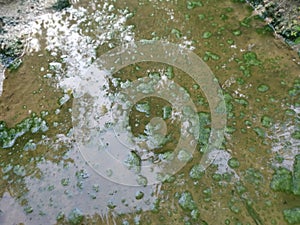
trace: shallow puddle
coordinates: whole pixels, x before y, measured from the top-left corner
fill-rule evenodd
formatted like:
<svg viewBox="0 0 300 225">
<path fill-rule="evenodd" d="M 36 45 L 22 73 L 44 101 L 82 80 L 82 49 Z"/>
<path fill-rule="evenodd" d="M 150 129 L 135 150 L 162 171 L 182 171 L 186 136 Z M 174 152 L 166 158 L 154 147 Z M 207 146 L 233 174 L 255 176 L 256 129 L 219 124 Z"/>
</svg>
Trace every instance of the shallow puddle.
<svg viewBox="0 0 300 225">
<path fill-rule="evenodd" d="M 6 70 L 0 102 L 0 224 L 200 224 L 278 224 L 300 224 L 300 82 L 299 57 L 282 42 L 274 38 L 270 30 L 261 19 L 254 15 L 246 4 L 239 1 L 219 1 L 215 0 L 197 1 L 121 1 L 78 1 L 62 12 L 48 12 L 29 24 L 30 32 L 26 31 L 28 53 L 22 59 L 22 65 L 14 71 Z M 190 50 L 202 59 L 209 67 L 221 87 L 226 107 L 226 122 L 225 137 L 212 160 L 212 164 L 204 171 L 201 163 L 209 144 L 210 133 L 215 123 L 211 105 L 213 101 L 206 98 L 215 89 L 203 88 L 210 78 L 199 83 L 191 75 L 177 67 L 161 62 L 138 62 L 115 71 L 100 70 L 101 63 L 106 63 L 102 56 L 120 45 L 125 50 L 133 48 L 131 44 L 140 40 L 172 42 L 183 52 Z M 182 136 L 185 141 L 182 148 L 176 150 Z M 181 166 L 174 168 L 164 166 L 171 162 Z"/>
</svg>

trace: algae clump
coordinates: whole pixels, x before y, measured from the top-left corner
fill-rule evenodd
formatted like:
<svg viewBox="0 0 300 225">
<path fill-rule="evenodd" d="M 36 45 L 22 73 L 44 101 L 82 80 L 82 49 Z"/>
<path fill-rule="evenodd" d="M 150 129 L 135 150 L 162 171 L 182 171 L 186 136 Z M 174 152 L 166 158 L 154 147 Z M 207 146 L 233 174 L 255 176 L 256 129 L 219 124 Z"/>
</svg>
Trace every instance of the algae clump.
<svg viewBox="0 0 300 225">
<path fill-rule="evenodd" d="M 280 167 L 281 168 L 276 169 L 275 173 L 272 178 L 271 184 L 270 186 L 272 190 L 276 191 L 287 192 L 291 192 L 292 186 L 291 187 L 292 181 L 292 173 L 288 169 Z"/>
<path fill-rule="evenodd" d="M 179 204 L 182 208 L 183 209 L 188 211 L 192 211 L 196 209 L 197 209 L 197 205 L 196 205 L 195 201 L 194 201 L 191 193 L 187 191 L 184 191 L 181 195 L 178 202 Z"/>
<path fill-rule="evenodd" d="M 291 209 L 287 209 L 283 211 L 284 217 L 286 221 L 290 224 L 299 224 L 300 222 L 300 208 L 293 208 Z"/>
</svg>

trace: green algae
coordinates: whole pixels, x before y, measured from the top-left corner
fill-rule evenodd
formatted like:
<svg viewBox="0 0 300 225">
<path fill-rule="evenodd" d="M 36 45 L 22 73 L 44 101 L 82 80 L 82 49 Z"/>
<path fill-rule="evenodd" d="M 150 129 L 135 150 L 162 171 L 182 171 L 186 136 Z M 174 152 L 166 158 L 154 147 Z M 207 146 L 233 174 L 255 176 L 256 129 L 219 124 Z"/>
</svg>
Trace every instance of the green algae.
<svg viewBox="0 0 300 225">
<path fill-rule="evenodd" d="M 175 37 L 179 39 L 180 38 L 182 37 L 182 32 L 178 29 L 174 28 L 171 30 L 171 34 L 175 35 Z"/>
<path fill-rule="evenodd" d="M 62 186 L 68 186 L 70 183 L 70 179 L 68 178 L 63 178 L 61 181 Z"/>
<path fill-rule="evenodd" d="M 206 51 L 204 56 L 203 59 L 205 61 L 209 60 L 210 59 L 215 60 L 216 61 L 220 59 L 220 56 L 210 51 Z"/>
<path fill-rule="evenodd" d="M 296 155 L 294 159 L 293 171 L 291 171 L 287 169 L 282 167 L 276 168 L 271 181 L 270 186 L 272 190 L 282 192 L 295 194 L 293 195 L 300 195 L 300 155 Z"/>
<path fill-rule="evenodd" d="M 237 158 L 232 158 L 228 160 L 228 165 L 232 168 L 237 168 L 241 165 L 240 164 Z"/>
<path fill-rule="evenodd" d="M 294 194 L 300 196 L 300 154 L 299 154 L 295 156 L 294 161 L 293 170 L 293 174 L 292 189 Z"/>
<path fill-rule="evenodd" d="M 83 214 L 80 209 L 76 208 L 72 209 L 68 216 L 68 222 L 72 225 L 76 225 L 80 224 L 83 220 L 84 218 Z"/>
<path fill-rule="evenodd" d="M 198 221 L 200 217 L 200 213 L 198 209 L 193 209 L 191 212 L 191 216 L 193 220 Z"/>
<path fill-rule="evenodd" d="M 182 209 L 188 211 L 192 212 L 192 211 L 197 209 L 197 205 L 194 200 L 191 193 L 189 191 L 185 191 L 180 194 L 180 199 L 179 197 L 178 203 Z"/>
<path fill-rule="evenodd" d="M 239 36 L 242 34 L 241 30 L 236 30 L 232 32 L 234 34 L 232 35 Z"/>
<path fill-rule="evenodd" d="M 261 122 L 262 126 L 268 128 L 270 128 L 273 124 L 273 119 L 270 117 L 266 115 L 264 115 L 263 117 L 262 115 Z"/>
<path fill-rule="evenodd" d="M 204 202 L 200 204 L 197 201 L 196 204 L 199 209 L 193 209 L 190 213 L 190 214 L 193 219 L 197 218 L 198 222 L 196 223 L 204 224 L 208 224 L 199 220 L 199 216 L 200 212 L 210 209 L 211 209 L 209 205 L 205 203 L 205 200 Z M 253 74 L 253 79 L 255 76 L 255 80 L 260 75 L 263 75 L 259 72 L 253 72 L 255 71 L 249 68 L 253 66 L 251 62 L 249 65 L 246 61 L 242 61 L 244 67 L 243 72 L 246 77 L 251 73 Z M 212 40 L 215 38 L 210 38 L 208 46 L 207 44 L 208 51 L 210 51 L 222 56 L 222 60 L 219 60 L 219 62 L 216 60 L 209 61 L 208 63 L 212 63 L 213 66 L 215 64 L 213 63 L 218 63 L 222 61 L 223 61 L 223 54 L 220 54 L 220 50 L 219 52 L 216 46 L 216 48 L 211 48 L 210 45 L 219 46 L 217 42 L 217 44 Z M 232 101 L 228 104 L 228 108 L 230 112 L 228 118 L 232 118 L 236 115 L 235 119 L 236 117 L 237 123 L 240 116 L 239 111 L 239 107 L 233 108 L 232 102 L 235 103 L 239 103 L 235 101 L 237 100 L 232 99 Z M 243 215 L 242 213 L 240 217 L 238 214 L 235 214 L 238 210 L 242 210 L 239 212 L 243 213 L 243 208 L 237 209 L 238 205 L 235 205 L 231 207 L 233 211 L 231 212 L 236 215 L 235 219 L 231 219 L 231 224 L 240 224 L 242 223 L 238 220 L 242 220 Z M 202 128 L 200 128 L 201 134 L 206 133 L 206 137 L 202 139 L 206 141 L 200 141 L 201 143 L 205 145 L 206 144 L 209 137 L 210 130 L 209 128 L 210 122 L 202 124 Z M 146 211 L 141 214 L 141 218 L 137 223 L 143 224 L 145 221 L 145 224 L 160 224 L 154 222 L 155 220 L 155 216 L 149 220 L 149 222 L 145 220 L 143 222 L 143 214 L 147 215 Z M 241 37 L 234 37 L 234 40 L 230 41 L 228 44 L 232 45 L 236 43 L 238 47 L 247 47 L 240 43 L 243 42 L 237 38 Z M 269 124 L 273 124 L 277 120 L 275 119 L 271 122 L 273 123 L 268 123 L 268 121 L 265 121 L 261 120 L 261 126 L 264 127 L 266 132 L 270 132 L 267 128 L 270 128 Z M 202 193 L 201 191 L 193 189 L 193 187 L 191 187 L 189 191 L 194 197 L 194 199 L 198 199 L 199 195 L 197 194 L 198 192 Z M 241 88 L 243 88 L 250 84 L 249 80 L 246 78 L 242 80 L 237 80 L 237 81 L 239 85 L 246 85 Z M 172 188 L 164 187 L 166 190 L 166 192 L 173 193 L 176 189 L 175 185 L 181 180 L 177 181 L 174 182 L 174 186 L 172 183 Z M 253 122 L 254 126 L 260 126 L 259 123 L 259 117 L 257 116 L 258 124 L 257 124 L 254 119 L 253 121 L 247 120 L 246 125 L 251 127 Z M 168 217 L 163 212 L 159 212 L 163 210 L 163 207 L 159 208 L 158 206 L 156 212 L 159 215 L 156 217 Z M 241 188 L 240 193 L 245 193 L 245 195 L 251 195 L 252 191 L 250 187 L 247 191 L 245 186 L 244 188 Z M 246 136 L 238 137 L 238 140 L 241 140 L 241 143 L 245 144 L 244 143 L 242 139 L 247 139 L 250 144 L 251 138 L 256 138 L 250 135 L 251 136 Z M 225 70 L 224 68 L 224 79 L 228 77 L 225 77 L 231 72 L 234 77 L 236 72 L 235 70 Z M 211 184 L 213 192 L 214 191 L 218 191 L 222 192 L 222 188 L 218 189 L 216 187 L 216 183 L 214 179 L 212 184 Z M 218 197 L 214 197 L 216 198 L 212 198 L 213 201 L 218 202 L 221 204 L 223 203 L 223 199 L 219 199 Z M 213 178 L 217 180 L 221 179 L 222 175 L 218 174 L 214 174 Z M 185 30 L 181 27 L 180 26 L 181 37 L 185 35 Z M 297 92 L 293 87 L 293 91 L 290 92 L 292 96 L 296 96 Z M 243 118 L 245 119 L 249 118 L 248 111 L 247 113 L 248 107 L 247 110 L 245 109 L 246 116 Z M 190 185 L 189 180 L 188 182 L 186 178 L 184 178 L 184 182 L 186 185 Z M 189 221 L 185 221 L 186 224 L 194 224 L 195 222 L 188 220 Z M 257 87 L 258 83 L 252 80 L 254 88 Z M 271 90 L 270 88 L 268 94 L 272 92 L 273 90 L 272 81 L 271 83 L 270 81 L 270 85 L 272 88 Z M 238 52 L 230 51 L 229 50 L 230 54 L 236 54 L 240 56 Z M 143 182 L 147 179 L 146 178 L 140 183 L 146 186 L 147 182 Z M 264 152 L 260 152 L 262 157 L 266 157 L 266 154 Z M 269 117 L 273 116 L 272 112 L 267 112 Z M 245 89 L 242 90 L 246 92 L 246 95 L 251 94 Z M 246 221 L 244 222 L 243 220 L 243 224 L 253 224 Z M 165 117 L 165 119 L 169 119 L 170 112 L 169 110 L 168 116 Z M 239 128 L 235 125 L 231 128 L 235 130 L 237 129 L 235 127 Z M 260 55 L 259 50 L 255 49 L 256 53 Z M 245 149 L 249 149 L 249 145 L 245 145 Z M 227 216 L 233 217 L 231 213 L 229 212 Z M 198 34 L 198 38 L 201 37 L 202 32 Z M 218 71 L 217 73 L 214 69 L 213 72 L 217 74 L 217 76 L 219 76 Z M 232 23 L 230 21 L 230 15 L 228 20 L 227 18 L 228 23 Z M 227 196 L 223 193 L 222 197 L 227 198 Z M 211 17 L 208 12 L 206 18 Z M 224 58 L 224 62 L 228 60 L 227 59 L 225 55 Z M 258 115 L 262 115 L 256 112 L 256 110 L 252 110 Z M 241 147 L 243 145 L 239 143 L 237 147 Z M 236 167 L 237 171 L 239 172 L 240 167 Z M 207 214 L 209 215 L 203 215 L 208 217 L 212 214 L 208 213 Z M 227 136 L 231 137 L 234 133 L 234 132 Z M 226 144 L 230 146 L 230 142 L 229 140 Z M 257 193 L 261 194 L 261 190 L 258 190 Z M 192 20 L 193 19 L 193 15 L 191 15 L 190 20 Z M 216 21 L 217 16 L 215 16 L 213 20 Z M 229 87 L 226 91 L 232 91 Z M 247 153 L 242 153 L 247 157 L 248 157 Z M 192 179 L 194 183 L 198 179 Z M 264 221 L 267 221 L 266 217 L 263 217 Z M 241 153 L 237 153 L 240 159 L 240 157 Z M 249 102 L 251 102 L 251 97 L 253 96 L 250 96 Z M 245 166 L 248 166 L 247 162 L 245 162 Z M 259 146 L 256 151 L 259 152 Z M 277 223 L 281 222 L 279 218 Z M 219 216 L 223 218 L 225 217 L 222 215 Z M 226 38 L 226 34 L 225 32 L 224 38 Z M 173 75 L 171 79 L 173 79 L 175 75 Z M 229 63 L 228 67 L 232 66 Z M 265 101 L 262 98 L 261 102 Z M 278 204 L 275 201 L 274 205 Z M 244 29 L 244 27 L 242 30 L 244 34 Z M 215 34 L 215 33 L 212 29 L 211 31 Z M 213 58 L 207 57 L 211 60 Z M 227 223 L 229 223 L 229 219 L 228 218 Z M 177 223 L 183 222 L 184 223 L 184 220 Z M 203 15 L 203 19 L 206 17 L 202 14 Z M 243 162 L 243 167 L 244 165 L 244 161 L 240 161 Z M 205 180 L 202 181 L 206 184 Z M 294 114 L 290 116 L 295 116 L 295 114 Z M 197 186 L 197 189 L 199 189 L 199 186 Z M 248 183 L 246 186 L 249 187 Z M 221 206 L 226 208 L 226 206 Z M 176 212 L 174 214 L 176 217 Z M 165 220 L 167 219 L 163 220 L 161 221 L 167 221 Z M 248 32 L 246 31 L 245 31 L 246 34 Z M 217 186 L 217 187 L 221 187 L 222 186 Z M 162 203 L 163 205 L 163 201 L 162 199 Z M 224 223 L 224 219 L 222 220 Z M 234 9 L 237 10 L 238 12 L 238 9 Z M 238 70 L 237 68 L 234 69 Z M 219 77 L 223 77 L 223 74 L 222 76 Z M 236 138 L 234 135 L 233 137 Z M 216 23 L 220 21 L 215 22 Z M 255 74 L 258 73 L 258 75 Z M 240 73 L 239 76 L 241 76 Z M 260 185 L 262 185 L 261 182 Z M 247 35 L 242 35 L 245 36 Z M 215 67 L 210 67 L 213 68 Z M 255 154 L 257 153 L 252 153 Z M 209 182 L 211 181 L 210 179 Z M 167 184 L 162 184 L 165 185 Z"/>
<path fill-rule="evenodd" d="M 300 94 L 300 79 L 296 79 L 293 84 L 293 86 L 290 90 L 289 88 L 288 94 L 292 97 L 294 97 Z"/>
<path fill-rule="evenodd" d="M 47 123 L 42 117 L 38 117 L 35 113 L 31 113 L 31 117 L 25 119 L 19 123 L 14 127 L 10 128 L 9 129 L 4 121 L 0 121 L 0 147 L 5 148 L 11 148 L 14 144 L 17 139 L 17 138 L 21 137 L 27 133 L 29 133 L 33 134 L 38 132 L 42 132 L 43 133 L 47 131 L 49 129 Z"/>
<path fill-rule="evenodd" d="M 20 57 L 23 53 L 24 49 L 24 43 L 19 39 L 14 39 L 8 40 L 0 39 L 0 60 L 2 64 L 3 65 L 7 68 L 9 68 L 12 70 L 16 70 L 22 63 L 22 59 L 18 57 Z"/>
<path fill-rule="evenodd" d="M 269 86 L 265 84 L 262 84 L 258 86 L 257 89 L 259 92 L 263 93 L 268 91 L 269 90 Z"/>
<path fill-rule="evenodd" d="M 57 221 L 61 221 L 65 219 L 65 215 L 64 212 L 61 211 L 57 214 L 56 219 Z"/>
<path fill-rule="evenodd" d="M 253 129 L 257 135 L 259 137 L 263 139 L 265 138 L 266 134 L 266 132 L 260 127 L 257 127 L 253 128 Z"/>
<path fill-rule="evenodd" d="M 27 213 L 25 214 L 29 214 L 33 212 L 33 208 L 30 206 L 26 206 L 24 209 L 24 211 Z"/>
<path fill-rule="evenodd" d="M 129 168 L 128 169 L 132 170 L 136 173 L 139 173 L 141 170 L 141 160 L 140 156 L 136 153 L 137 152 L 131 151 L 128 155 L 127 159 L 124 161 L 125 165 Z"/>
<path fill-rule="evenodd" d="M 19 58 L 15 60 L 8 66 L 9 71 L 12 71 L 10 72 L 15 71 L 18 69 L 19 69 L 19 68 L 23 63 L 22 59 L 20 58 Z"/>
<path fill-rule="evenodd" d="M 189 173 L 189 176 L 193 179 L 198 180 L 202 178 L 205 172 L 202 165 L 198 164 L 194 164 Z"/>
<path fill-rule="evenodd" d="M 254 221 L 256 225 L 263 225 L 264 223 L 262 221 L 261 217 L 259 215 L 253 207 L 253 206 L 251 201 L 246 201 L 244 200 L 246 208 L 248 213 L 252 218 Z"/>
<path fill-rule="evenodd" d="M 193 9 L 197 7 L 202 7 L 203 5 L 204 4 L 200 1 L 187 1 L 186 6 L 188 10 Z"/>
<path fill-rule="evenodd" d="M 202 38 L 207 39 L 211 37 L 212 35 L 212 33 L 207 31 L 203 33 Z"/>
<path fill-rule="evenodd" d="M 237 103 L 245 107 L 248 106 L 249 103 L 248 102 L 245 98 L 237 98 L 235 99 L 234 99 L 236 103 Z"/>
<path fill-rule="evenodd" d="M 187 162 L 191 161 L 193 157 L 191 153 L 188 151 L 184 149 L 181 149 L 178 153 L 177 157 L 179 161 L 183 162 Z"/>
<path fill-rule="evenodd" d="M 272 190 L 277 191 L 285 192 L 290 193 L 292 189 L 292 173 L 288 169 L 280 167 L 281 168 L 276 169 L 271 181 L 270 186 Z"/>
<path fill-rule="evenodd" d="M 142 113 L 145 113 L 147 116 L 150 115 L 150 108 L 151 110 L 149 103 L 150 102 L 141 102 L 143 103 L 139 103 L 135 105 L 136 110 Z"/>
<path fill-rule="evenodd" d="M 141 200 L 144 196 L 144 193 L 141 191 L 137 191 L 135 197 L 137 200 Z"/>
<path fill-rule="evenodd" d="M 172 114 L 172 107 L 170 106 L 165 106 L 162 108 L 163 114 L 163 118 L 164 120 L 169 119 L 171 118 Z"/>
<path fill-rule="evenodd" d="M 290 209 L 287 209 L 283 210 L 284 219 L 290 224 L 299 224 L 300 222 L 300 208 L 294 208 Z"/>
<path fill-rule="evenodd" d="M 164 73 L 168 78 L 169 79 L 173 79 L 174 77 L 174 70 L 172 66 L 168 66 L 166 69 L 165 73 Z"/>
<path fill-rule="evenodd" d="M 251 66 L 258 66 L 262 64 L 262 62 L 260 60 L 259 61 L 255 52 L 249 51 L 251 52 L 247 52 L 243 54 L 243 59 L 246 64 L 246 65 Z"/>
<path fill-rule="evenodd" d="M 248 168 L 246 171 L 245 176 L 245 180 L 251 184 L 257 187 L 259 187 L 259 185 L 261 185 L 264 180 L 262 173 L 258 170 L 254 168 Z"/>
<path fill-rule="evenodd" d="M 292 138 L 300 140 L 300 131 L 297 131 L 293 132 L 291 136 Z"/>
</svg>

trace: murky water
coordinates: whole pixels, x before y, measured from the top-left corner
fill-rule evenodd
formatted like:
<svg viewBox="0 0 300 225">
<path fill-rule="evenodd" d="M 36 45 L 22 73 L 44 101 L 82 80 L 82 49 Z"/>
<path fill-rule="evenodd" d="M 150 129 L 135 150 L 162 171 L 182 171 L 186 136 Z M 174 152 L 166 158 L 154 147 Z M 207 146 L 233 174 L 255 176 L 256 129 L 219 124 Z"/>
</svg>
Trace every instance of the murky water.
<svg viewBox="0 0 300 225">
<path fill-rule="evenodd" d="M 265 23 L 252 14 L 248 6 L 238 1 L 129 1 L 104 3 L 100 1 L 79 1 L 66 11 L 44 14 L 31 24 L 26 32 L 29 50 L 38 49 L 24 55 L 22 65 L 15 71 L 6 71 L 2 95 L 0 101 L 0 125 L 0 188 L 0 224 L 207 224 L 298 224 L 300 215 L 299 165 L 300 143 L 300 73 L 298 56 L 279 40 L 275 39 Z M 200 116 L 200 136 L 196 150 L 189 159 L 188 154 L 181 153 L 187 163 L 178 172 L 159 183 L 148 185 L 143 177 L 138 181 L 145 186 L 129 186 L 118 184 L 99 175 L 83 158 L 78 145 L 80 138 L 73 129 L 72 116 L 73 102 L 82 95 L 82 88 L 87 81 L 86 71 L 101 55 L 119 45 L 130 46 L 131 42 L 144 39 L 169 41 L 191 50 L 206 62 L 222 87 L 227 109 L 227 125 L 225 139 L 212 165 L 203 174 L 197 166 L 208 141 L 211 122 L 209 105 L 204 93 L 190 76 L 177 68 L 162 63 L 142 62 L 124 68 L 106 79 L 104 75 L 99 74 L 97 93 L 100 97 L 100 131 L 105 132 L 110 129 L 110 124 L 103 122 L 111 106 L 110 96 L 138 78 L 170 76 L 170 80 L 183 87 L 193 101 Z M 155 162 L 169 157 L 180 135 L 180 123 L 173 118 L 170 109 L 173 103 L 157 98 L 144 98 L 134 105 L 128 122 L 134 135 L 133 139 L 139 140 L 140 146 L 146 145 L 154 151 L 128 158 L 129 170 L 139 170 L 139 160 Z M 107 131 L 107 144 L 113 148 L 117 139 Z M 153 129 L 157 124 L 162 125 L 161 131 Z M 90 96 L 85 103 L 91 102 Z M 108 167 L 115 168 L 108 162 Z"/>
</svg>

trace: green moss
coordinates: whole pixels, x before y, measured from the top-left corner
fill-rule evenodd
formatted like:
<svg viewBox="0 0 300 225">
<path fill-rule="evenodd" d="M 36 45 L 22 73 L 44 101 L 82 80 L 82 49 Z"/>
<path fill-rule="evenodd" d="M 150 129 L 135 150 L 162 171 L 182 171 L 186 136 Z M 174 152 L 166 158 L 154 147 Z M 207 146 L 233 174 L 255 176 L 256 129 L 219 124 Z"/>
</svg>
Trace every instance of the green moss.
<svg viewBox="0 0 300 225">
<path fill-rule="evenodd" d="M 292 173 L 288 169 L 281 167 L 280 167 L 276 169 L 274 174 L 272 178 L 270 186 L 272 190 L 276 191 L 280 191 L 290 193 L 292 189 Z"/>
<path fill-rule="evenodd" d="M 283 210 L 284 219 L 290 224 L 299 224 L 300 222 L 300 208 L 294 208 L 290 209 L 287 209 Z"/>
</svg>

